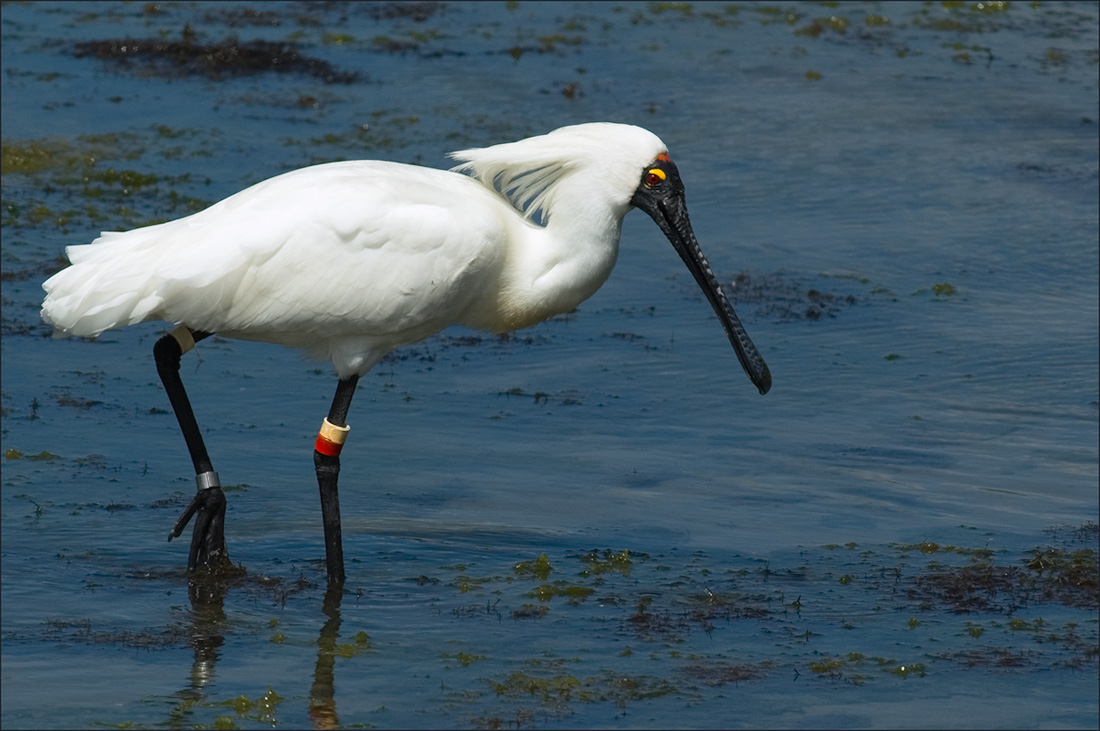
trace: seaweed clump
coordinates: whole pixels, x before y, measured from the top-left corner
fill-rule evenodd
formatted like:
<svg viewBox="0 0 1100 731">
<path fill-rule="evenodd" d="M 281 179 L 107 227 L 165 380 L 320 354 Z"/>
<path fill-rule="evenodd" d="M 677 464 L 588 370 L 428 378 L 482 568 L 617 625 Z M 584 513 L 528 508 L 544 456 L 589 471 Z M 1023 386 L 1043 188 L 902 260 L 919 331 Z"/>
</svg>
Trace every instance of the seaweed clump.
<svg viewBox="0 0 1100 731">
<path fill-rule="evenodd" d="M 129 71 L 139 67 L 144 72 L 155 76 L 178 77 L 201 76 L 216 80 L 228 77 L 251 75 L 267 72 L 309 74 L 329 84 L 355 82 L 358 77 L 355 73 L 337 71 L 329 62 L 303 55 L 294 43 L 258 40 L 242 42 L 233 37 L 208 45 L 195 42 L 193 31 L 186 27 L 180 40 L 122 38 L 75 43 L 74 53 L 78 58 L 95 57 Z"/>
<path fill-rule="evenodd" d="M 1066 545 L 1031 549 L 1022 566 L 997 566 L 985 552 L 975 552 L 969 565 L 958 567 L 935 564 L 915 579 L 915 586 L 910 592 L 911 598 L 923 599 L 929 607 L 935 604 L 948 605 L 955 613 L 1000 612 L 1012 614 L 1019 608 L 1036 604 L 1057 603 L 1078 609 L 1095 610 L 1100 607 L 1100 586 L 1098 568 L 1097 523 L 1089 522 L 1075 529 Z M 920 544 L 922 552 L 945 551 L 952 548 L 931 544 Z"/>
<path fill-rule="evenodd" d="M 922 597 L 947 606 L 957 614 L 988 612 L 1004 612 L 1011 614 L 1021 607 L 1028 605 L 1033 598 L 1033 585 L 1021 568 L 982 564 L 959 567 L 939 566 L 916 578 L 915 583 L 917 591 L 910 592 L 910 597 L 915 599 Z"/>
<path fill-rule="evenodd" d="M 835 294 L 808 287 L 793 277 L 780 273 L 755 277 L 741 271 L 733 280 L 727 293 L 734 304 L 748 303 L 760 305 L 760 314 L 784 321 L 807 320 L 820 320 L 824 318 L 834 318 L 844 310 L 860 302 L 854 295 Z"/>
<path fill-rule="evenodd" d="M 418 22 L 423 22 L 444 9 L 443 2 L 428 1 L 426 2 L 393 2 L 373 4 L 368 8 L 369 13 L 374 20 L 385 20 L 397 18 L 408 18 Z"/>
</svg>

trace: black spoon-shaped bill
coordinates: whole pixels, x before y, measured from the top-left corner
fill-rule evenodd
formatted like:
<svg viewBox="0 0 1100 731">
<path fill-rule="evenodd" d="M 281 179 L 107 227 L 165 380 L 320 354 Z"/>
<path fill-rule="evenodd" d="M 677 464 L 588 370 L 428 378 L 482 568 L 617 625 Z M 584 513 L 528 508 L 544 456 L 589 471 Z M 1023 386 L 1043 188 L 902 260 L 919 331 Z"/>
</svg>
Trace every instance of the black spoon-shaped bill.
<svg viewBox="0 0 1100 731">
<path fill-rule="evenodd" d="M 663 154 L 643 173 L 642 182 L 633 197 L 631 203 L 651 216 L 678 252 L 714 309 L 726 333 L 745 372 L 762 395 L 770 390 L 772 381 L 770 372 L 762 356 L 750 338 L 717 281 L 696 239 L 688 216 L 683 185 L 675 165 Z"/>
</svg>

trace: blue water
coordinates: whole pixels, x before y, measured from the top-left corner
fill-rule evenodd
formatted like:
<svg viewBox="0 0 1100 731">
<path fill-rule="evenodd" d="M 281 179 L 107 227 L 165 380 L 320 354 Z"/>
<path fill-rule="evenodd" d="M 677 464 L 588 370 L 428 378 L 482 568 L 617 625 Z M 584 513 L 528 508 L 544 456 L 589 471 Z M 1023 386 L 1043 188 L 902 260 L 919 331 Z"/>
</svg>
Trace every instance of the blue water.
<svg viewBox="0 0 1100 731">
<path fill-rule="evenodd" d="M 1098 23 L 1097 4 L 679 4 L 145 4 L 80 2 L 3 5 L 3 257 L 2 724 L 5 728 L 90 726 L 665 727 L 1097 727 L 1097 609 L 1043 595 L 1032 550 L 1095 551 L 1098 509 Z M 161 322 L 105 334 L 97 341 L 52 340 L 37 314 L 43 282 L 62 249 L 108 231 L 178 217 L 279 172 L 325 160 L 377 157 L 444 168 L 447 150 L 493 144 L 592 119 L 641 124 L 663 137 L 683 175 L 696 234 L 773 373 L 774 389 L 762 399 L 743 375 L 712 312 L 660 232 L 640 213 L 627 216 L 616 273 L 580 310 L 504 340 L 456 329 L 397 353 L 359 383 L 341 480 L 348 593 L 327 605 L 311 441 L 336 387 L 329 369 L 271 345 L 211 339 L 186 356 L 182 372 L 227 495 L 229 554 L 249 575 L 209 600 L 187 595 L 186 544 L 164 538 L 194 488 L 189 460 L 151 361 Z M 357 79 L 344 85 L 301 73 L 211 77 L 75 56 L 73 43 L 114 38 L 181 39 L 187 25 L 209 45 L 231 36 L 289 43 Z M 995 563 L 976 605 L 928 588 L 931 576 Z M 542 579 L 515 567 L 543 553 L 554 570 Z"/>
</svg>

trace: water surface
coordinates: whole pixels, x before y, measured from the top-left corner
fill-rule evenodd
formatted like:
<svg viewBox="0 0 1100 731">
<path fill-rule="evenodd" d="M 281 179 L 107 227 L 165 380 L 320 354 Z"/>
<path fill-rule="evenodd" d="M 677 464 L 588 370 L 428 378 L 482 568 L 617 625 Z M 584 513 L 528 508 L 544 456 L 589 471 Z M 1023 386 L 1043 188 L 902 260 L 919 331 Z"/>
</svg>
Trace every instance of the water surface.
<svg viewBox="0 0 1100 731">
<path fill-rule="evenodd" d="M 1097 722 L 1098 290 L 1097 5 L 1053 3 L 658 4 L 138 4 L 107 2 L 3 6 L 3 726 L 8 727 L 137 726 L 618 727 L 1096 727 Z M 628 215 L 613 278 L 576 312 L 504 339 L 457 329 L 398 352 L 359 383 L 341 478 L 347 593 L 325 599 L 323 548 L 310 446 L 336 385 L 329 368 L 273 346 L 211 338 L 184 359 L 183 373 L 217 470 L 229 485 L 229 552 L 247 574 L 229 585 L 188 587 L 185 544 L 164 538 L 194 488 L 186 452 L 150 355 L 164 323 L 148 323 L 87 341 L 52 340 L 38 316 L 42 285 L 66 245 L 190 213 L 271 175 L 320 161 L 374 157 L 445 168 L 445 153 L 596 119 L 641 124 L 663 137 L 684 176 L 695 232 L 774 373 L 774 389 L 762 399 L 744 377 L 712 312 L 664 238 L 643 214 Z M 84 43 L 129 38 L 209 45 L 263 41 L 308 59 L 296 72 L 251 72 L 159 57 L 97 58 Z"/>
</svg>

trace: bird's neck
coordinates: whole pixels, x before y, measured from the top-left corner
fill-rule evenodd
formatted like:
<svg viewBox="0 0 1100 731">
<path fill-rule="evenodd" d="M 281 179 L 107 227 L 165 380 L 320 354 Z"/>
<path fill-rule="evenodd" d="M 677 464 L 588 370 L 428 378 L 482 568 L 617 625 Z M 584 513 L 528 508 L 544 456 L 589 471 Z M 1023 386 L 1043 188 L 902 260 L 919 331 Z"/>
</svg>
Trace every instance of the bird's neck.
<svg viewBox="0 0 1100 731">
<path fill-rule="evenodd" d="M 617 258 L 622 220 L 625 210 L 617 210 L 595 195 L 589 195 L 579 187 L 556 200 L 554 210 L 549 211 L 540 246 L 534 247 L 528 253 L 535 265 L 529 271 L 535 275 L 531 283 L 533 295 L 554 302 L 558 312 L 568 312 L 595 293 L 610 275 Z"/>
<path fill-rule="evenodd" d="M 601 197 L 579 186 L 557 197 L 551 210 L 546 213 L 546 225 L 542 227 L 527 225 L 511 251 L 504 275 L 505 282 L 499 302 L 501 323 L 496 330 L 510 330 L 528 326 L 558 314 L 570 312 L 596 292 L 609 276 L 616 262 L 622 219 L 629 207 L 611 205 Z"/>
</svg>

